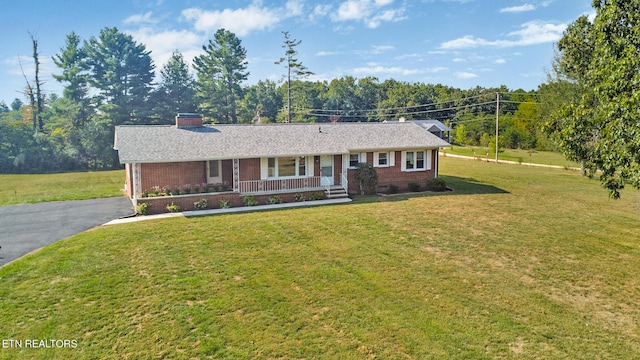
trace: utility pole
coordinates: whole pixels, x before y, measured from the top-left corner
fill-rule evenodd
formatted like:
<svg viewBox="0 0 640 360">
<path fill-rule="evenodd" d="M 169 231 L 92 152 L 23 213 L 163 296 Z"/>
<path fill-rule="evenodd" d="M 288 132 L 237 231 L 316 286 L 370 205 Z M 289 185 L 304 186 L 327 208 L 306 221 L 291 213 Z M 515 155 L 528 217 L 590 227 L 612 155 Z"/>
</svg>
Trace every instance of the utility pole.
<svg viewBox="0 0 640 360">
<path fill-rule="evenodd" d="M 498 155 L 499 143 L 498 139 L 499 135 L 499 118 L 500 98 L 500 94 L 498 91 L 496 94 L 496 123 L 495 144 L 495 157 L 496 165 L 498 162 Z"/>
</svg>

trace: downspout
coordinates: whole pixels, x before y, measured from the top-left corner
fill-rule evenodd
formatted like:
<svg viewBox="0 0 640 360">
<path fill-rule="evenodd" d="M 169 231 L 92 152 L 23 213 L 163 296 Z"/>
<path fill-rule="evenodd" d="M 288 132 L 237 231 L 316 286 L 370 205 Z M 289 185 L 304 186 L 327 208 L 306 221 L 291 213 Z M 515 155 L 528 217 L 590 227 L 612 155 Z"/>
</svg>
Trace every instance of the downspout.
<svg viewBox="0 0 640 360">
<path fill-rule="evenodd" d="M 132 163 L 132 189 L 133 193 L 132 200 L 134 208 L 138 205 L 138 194 L 137 183 L 138 175 L 136 170 L 137 166 L 137 164 L 136 163 Z"/>
<path fill-rule="evenodd" d="M 438 178 L 439 168 L 439 148 L 435 150 L 435 177 L 433 178 Z"/>
</svg>

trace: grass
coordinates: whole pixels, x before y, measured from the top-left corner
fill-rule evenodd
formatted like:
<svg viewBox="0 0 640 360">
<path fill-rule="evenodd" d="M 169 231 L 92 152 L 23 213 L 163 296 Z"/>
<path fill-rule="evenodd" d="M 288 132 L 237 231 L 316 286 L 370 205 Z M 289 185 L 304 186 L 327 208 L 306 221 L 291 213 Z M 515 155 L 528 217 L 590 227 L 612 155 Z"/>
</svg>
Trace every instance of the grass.
<svg viewBox="0 0 640 360">
<path fill-rule="evenodd" d="M 85 172 L 50 174 L 0 174 L 0 206 L 16 204 L 69 200 L 79 200 L 120 196 L 125 179 L 124 170 L 113 170 L 115 171 Z"/>
<path fill-rule="evenodd" d="M 580 168 L 580 164 L 566 160 L 562 154 L 554 152 L 516 149 L 505 149 L 498 154 L 499 160 L 515 161 L 516 162 L 529 163 L 569 167 Z M 490 160 L 495 160 L 495 152 L 492 152 L 487 148 L 472 146 L 453 146 L 443 151 L 447 153 L 466 156 L 472 156 L 476 155 L 481 159 L 486 159 L 487 153 Z"/>
<path fill-rule="evenodd" d="M 455 192 L 368 198 L 346 205 L 194 218 L 169 219 L 98 228 L 54 244 L 0 269 L 0 339 L 76 339 L 76 349 L 0 349 L 0 359 L 20 358 L 47 359 L 256 358 L 383 359 L 529 359 L 552 358 L 585 359 L 640 359 L 640 238 L 640 192 L 625 189 L 620 200 L 609 200 L 598 182 L 582 178 L 577 172 L 512 166 L 445 158 L 439 163 L 442 175 Z"/>
</svg>

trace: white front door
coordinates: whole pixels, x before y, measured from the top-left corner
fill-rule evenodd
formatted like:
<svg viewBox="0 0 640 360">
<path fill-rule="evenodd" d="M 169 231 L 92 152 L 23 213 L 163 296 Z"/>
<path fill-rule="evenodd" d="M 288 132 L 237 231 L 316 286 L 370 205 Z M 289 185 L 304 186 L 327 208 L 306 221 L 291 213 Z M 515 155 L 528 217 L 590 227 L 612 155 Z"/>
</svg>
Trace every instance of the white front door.
<svg viewBox="0 0 640 360">
<path fill-rule="evenodd" d="M 334 177 L 333 162 L 334 158 L 333 155 L 322 155 L 320 158 L 320 164 L 321 186 L 327 186 L 334 185 Z"/>
<path fill-rule="evenodd" d="M 207 184 L 221 184 L 222 182 L 221 160 L 212 160 L 207 162 Z"/>
</svg>

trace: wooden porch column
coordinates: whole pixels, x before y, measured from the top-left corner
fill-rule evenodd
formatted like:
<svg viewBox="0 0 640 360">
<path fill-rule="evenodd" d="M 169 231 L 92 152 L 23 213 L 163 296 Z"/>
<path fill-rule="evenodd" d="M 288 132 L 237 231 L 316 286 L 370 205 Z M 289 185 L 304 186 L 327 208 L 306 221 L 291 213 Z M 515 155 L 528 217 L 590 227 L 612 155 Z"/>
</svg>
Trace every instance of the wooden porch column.
<svg viewBox="0 0 640 360">
<path fill-rule="evenodd" d="M 233 191 L 237 192 L 238 190 L 239 192 L 239 159 L 236 158 L 232 160 L 233 162 Z"/>
</svg>

